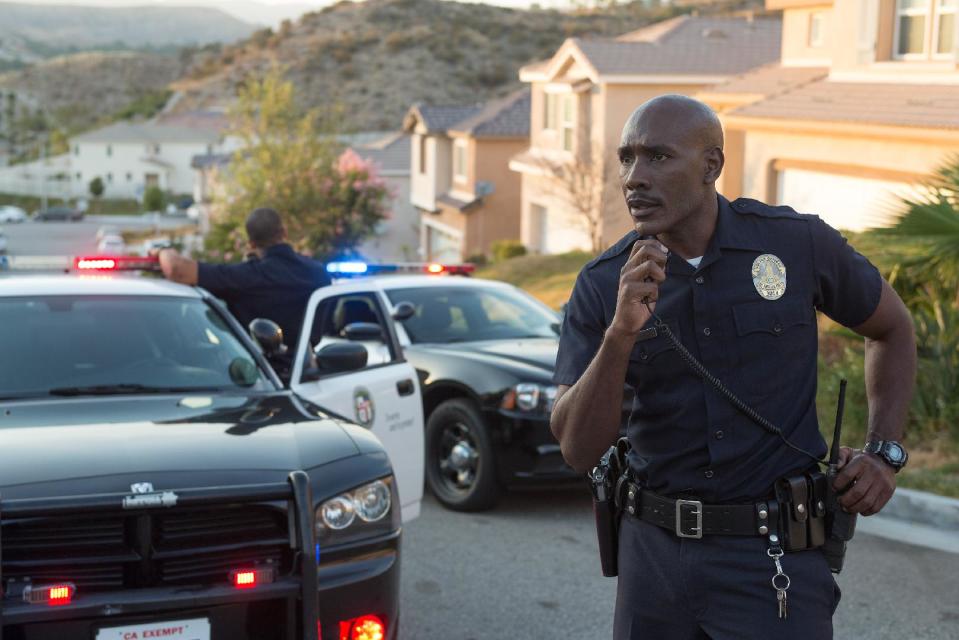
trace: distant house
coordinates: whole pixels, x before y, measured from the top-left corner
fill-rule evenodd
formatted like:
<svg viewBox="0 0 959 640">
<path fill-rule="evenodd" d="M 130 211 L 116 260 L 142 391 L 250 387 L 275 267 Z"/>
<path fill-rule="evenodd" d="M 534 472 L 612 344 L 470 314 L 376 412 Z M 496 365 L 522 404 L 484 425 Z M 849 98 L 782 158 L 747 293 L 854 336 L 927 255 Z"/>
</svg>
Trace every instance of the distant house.
<svg viewBox="0 0 959 640">
<path fill-rule="evenodd" d="M 224 137 L 225 120 L 221 117 L 204 117 L 196 116 L 182 121 L 133 123 L 121 122 L 70 138 L 70 170 L 74 196 L 87 196 L 89 182 L 97 177 L 101 178 L 105 187 L 104 198 L 140 198 L 147 187 L 155 186 L 166 192 L 177 194 L 191 193 L 194 185 L 194 176 L 191 163 L 194 156 L 228 152 L 235 148 L 236 143 Z"/>
<path fill-rule="evenodd" d="M 384 180 L 391 195 L 388 205 L 389 217 L 378 225 L 373 236 L 356 249 L 367 260 L 379 262 L 414 261 L 419 258 L 419 246 L 420 232 L 418 221 L 418 213 L 410 202 L 410 136 L 401 132 L 381 133 L 361 133 L 343 137 L 343 141 L 362 158 L 373 162 L 378 176 Z M 224 196 L 223 174 L 227 171 L 234 154 L 229 153 L 198 154 L 191 159 L 194 172 L 193 196 L 196 201 L 202 230 L 208 230 L 209 217 L 213 201 Z"/>
<path fill-rule="evenodd" d="M 818 214 L 836 227 L 857 230 L 885 223 L 891 214 L 901 209 L 901 196 L 915 194 L 915 184 L 926 179 L 948 158 L 959 153 L 959 25 L 956 0 L 766 0 L 766 8 L 783 10 L 783 33 L 780 61 L 701 92 L 700 96 L 720 112 L 726 132 L 726 166 L 722 189 L 729 197 L 748 196 Z"/>
<path fill-rule="evenodd" d="M 524 244 L 535 252 L 550 253 L 609 246 L 630 229 L 631 223 L 617 189 L 615 155 L 623 125 L 633 109 L 654 96 L 666 93 L 693 95 L 747 71 L 778 60 L 781 44 L 781 21 L 767 18 L 712 18 L 685 16 L 658 23 L 610 40 L 568 39 L 550 59 L 521 68 L 520 79 L 532 85 L 531 130 L 526 150 L 512 158 L 509 166 L 522 177 L 521 225 L 520 236 Z M 595 189 L 583 187 L 597 182 Z"/>
<path fill-rule="evenodd" d="M 527 146 L 529 133 L 530 93 L 525 89 L 485 104 L 448 106 L 418 104 L 411 107 L 404 121 L 404 130 L 411 134 L 411 203 L 419 210 L 421 227 L 420 246 L 423 259 L 454 262 L 479 254 L 488 255 L 495 240 L 520 239 L 520 179 L 508 167 L 509 159 Z"/>
</svg>

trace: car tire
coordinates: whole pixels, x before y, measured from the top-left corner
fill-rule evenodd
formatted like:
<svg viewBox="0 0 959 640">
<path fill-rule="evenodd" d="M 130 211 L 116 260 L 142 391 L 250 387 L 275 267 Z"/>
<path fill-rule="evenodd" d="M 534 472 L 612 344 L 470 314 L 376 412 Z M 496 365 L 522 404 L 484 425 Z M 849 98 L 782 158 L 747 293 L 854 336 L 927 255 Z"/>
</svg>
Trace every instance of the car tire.
<svg viewBox="0 0 959 640">
<path fill-rule="evenodd" d="M 497 476 L 495 454 L 491 437 L 478 409 L 473 402 L 465 399 L 452 399 L 442 403 L 429 415 L 426 426 L 426 484 L 437 500 L 449 509 L 460 511 L 480 511 L 488 509 L 495 505 L 503 491 Z"/>
</svg>

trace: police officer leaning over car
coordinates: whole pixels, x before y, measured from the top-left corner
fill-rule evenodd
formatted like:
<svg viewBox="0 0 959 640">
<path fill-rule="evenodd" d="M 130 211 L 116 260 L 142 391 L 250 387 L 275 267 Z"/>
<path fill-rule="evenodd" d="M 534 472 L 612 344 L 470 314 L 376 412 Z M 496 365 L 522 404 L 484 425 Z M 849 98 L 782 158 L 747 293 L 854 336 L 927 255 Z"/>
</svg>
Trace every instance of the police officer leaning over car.
<svg viewBox="0 0 959 640">
<path fill-rule="evenodd" d="M 636 393 L 628 427 L 631 514 L 619 521 L 619 573 L 614 628 L 615 639 L 831 639 L 833 616 L 840 594 L 816 538 L 794 535 L 793 549 L 777 558 L 779 521 L 775 487 L 798 476 L 800 494 L 816 464 L 799 449 L 821 458 L 827 450 L 816 417 L 817 309 L 866 338 L 865 374 L 869 413 L 868 438 L 872 441 L 900 441 L 914 385 L 916 358 L 912 320 L 900 298 L 872 265 L 820 218 L 748 199 L 729 202 L 714 187 L 724 165 L 722 127 L 713 110 L 683 95 L 653 98 L 635 110 L 626 123 L 618 152 L 622 189 L 635 229 L 580 271 L 564 320 L 554 380 L 560 386 L 550 425 L 568 464 L 585 473 L 618 438 L 624 382 Z M 835 484 L 844 511 L 875 515 L 892 496 L 899 461 L 843 447 Z M 656 324 L 656 316 L 710 373 L 782 431 L 793 447 L 760 428 L 684 362 Z M 806 501 L 789 513 L 804 520 Z"/>
<path fill-rule="evenodd" d="M 330 284 L 331 280 L 322 263 L 298 254 L 288 242 L 286 229 L 279 214 L 272 208 L 257 208 L 249 214 L 245 225 L 249 243 L 256 257 L 239 264 L 212 264 L 195 261 L 168 247 L 157 253 L 161 269 L 167 279 L 184 284 L 201 286 L 225 302 L 233 314 L 245 328 L 254 318 L 265 318 L 275 321 L 282 329 L 284 344 L 291 349 L 295 349 L 310 296 L 317 288 Z"/>
</svg>

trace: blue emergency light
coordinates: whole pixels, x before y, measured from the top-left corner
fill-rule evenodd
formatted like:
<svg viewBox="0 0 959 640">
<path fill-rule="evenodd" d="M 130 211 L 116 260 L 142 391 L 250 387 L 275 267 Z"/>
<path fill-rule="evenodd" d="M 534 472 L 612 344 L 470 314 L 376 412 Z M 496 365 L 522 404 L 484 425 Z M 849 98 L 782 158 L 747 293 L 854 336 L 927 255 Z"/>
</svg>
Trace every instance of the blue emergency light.
<svg viewBox="0 0 959 640">
<path fill-rule="evenodd" d="M 339 261 L 327 263 L 326 268 L 327 272 L 336 277 L 342 278 L 367 275 L 402 274 L 467 275 L 475 271 L 475 265 L 470 263 L 458 264 L 424 263 L 367 263 L 359 261 Z"/>
</svg>

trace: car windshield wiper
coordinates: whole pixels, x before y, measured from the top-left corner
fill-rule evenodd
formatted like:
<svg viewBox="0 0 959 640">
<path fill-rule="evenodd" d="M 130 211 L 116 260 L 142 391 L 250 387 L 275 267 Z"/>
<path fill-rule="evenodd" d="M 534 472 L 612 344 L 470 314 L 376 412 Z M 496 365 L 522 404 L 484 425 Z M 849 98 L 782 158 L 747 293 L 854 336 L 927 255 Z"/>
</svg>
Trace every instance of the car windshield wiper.
<svg viewBox="0 0 959 640">
<path fill-rule="evenodd" d="M 62 396 L 103 395 L 141 394 L 155 394 L 195 392 L 221 392 L 225 390 L 220 387 L 181 387 L 171 386 L 167 387 L 125 383 L 123 384 L 65 387 L 54 388 L 48 391 L 49 395 Z"/>
</svg>

